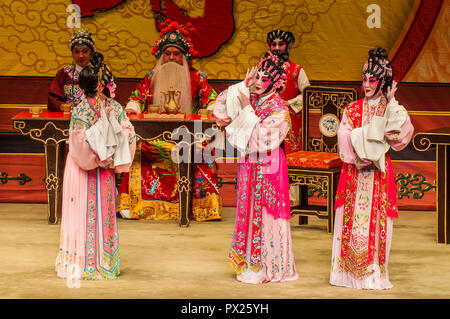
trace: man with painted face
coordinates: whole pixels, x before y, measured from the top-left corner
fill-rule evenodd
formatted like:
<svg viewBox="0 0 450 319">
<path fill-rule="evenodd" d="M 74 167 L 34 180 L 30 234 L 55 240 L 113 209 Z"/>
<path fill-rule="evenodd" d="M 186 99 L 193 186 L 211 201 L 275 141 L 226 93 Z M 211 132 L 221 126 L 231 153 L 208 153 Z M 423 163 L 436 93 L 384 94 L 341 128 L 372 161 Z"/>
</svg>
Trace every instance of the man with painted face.
<svg viewBox="0 0 450 319">
<path fill-rule="evenodd" d="M 289 60 L 289 51 L 295 42 L 295 37 L 291 32 L 282 30 L 273 30 L 267 34 L 267 42 L 270 50 L 279 55 L 283 55 L 285 60 L 284 65 L 287 78 L 285 87 L 280 93 L 280 97 L 285 100 L 289 107 L 289 111 L 291 122 L 291 128 L 284 142 L 284 147 L 287 154 L 302 150 L 302 115 L 303 97 L 302 92 L 310 83 L 303 67 Z M 291 202 L 296 205 L 299 200 L 299 190 L 297 186 L 291 186 L 290 191 Z"/>
<path fill-rule="evenodd" d="M 414 129 L 407 111 L 395 98 L 397 84 L 393 79 L 393 68 L 387 57 L 385 49 L 377 47 L 369 51 L 369 57 L 363 68 L 363 85 L 365 97 L 348 105 L 344 110 L 338 133 L 338 144 L 340 156 L 344 162 L 339 179 L 335 209 L 335 226 L 333 236 L 332 259 L 330 281 L 332 285 L 363 289 L 388 289 L 393 286 L 389 280 L 388 261 L 392 239 L 393 219 L 398 217 L 396 197 L 395 177 L 388 152 L 389 148 L 398 151 L 406 147 L 412 137 Z"/>
<path fill-rule="evenodd" d="M 302 150 L 302 141 L 301 137 L 302 117 L 301 113 L 303 102 L 302 93 L 305 88 L 310 85 L 308 78 L 302 66 L 295 63 L 289 60 L 289 51 L 295 42 L 295 37 L 291 32 L 282 30 L 273 30 L 267 34 L 267 42 L 270 50 L 285 56 L 286 61 L 284 66 L 287 78 L 285 87 L 280 93 L 280 97 L 285 100 L 289 107 L 289 111 L 292 125 L 288 135 L 285 141 L 285 147 L 286 153 L 290 153 Z"/>
<path fill-rule="evenodd" d="M 73 64 L 62 68 L 57 73 L 51 84 L 48 96 L 48 102 L 47 107 L 49 111 L 53 112 L 62 111 L 61 104 L 69 104 L 72 106 L 77 104 L 82 94 L 82 91 L 78 84 L 80 71 L 89 64 L 92 53 L 95 51 L 95 42 L 90 33 L 87 30 L 83 29 L 74 34 L 70 41 L 70 47 L 73 59 Z"/>
<path fill-rule="evenodd" d="M 152 52 L 158 60 L 154 69 L 150 71 L 132 93 L 124 111 L 128 113 L 139 113 L 147 111 L 147 107 L 151 104 L 159 105 L 163 111 L 165 97 L 162 92 L 166 92 L 171 88 L 180 91 L 180 112 L 188 114 L 196 114 L 198 110 L 210 107 L 216 98 L 216 92 L 209 85 L 206 75 L 202 72 L 191 67 L 191 61 L 198 54 L 194 48 L 188 33 L 193 31 L 192 24 L 180 25 L 174 21 L 167 20 L 161 33 L 161 38 L 157 40 Z M 150 142 L 138 141 L 136 155 L 129 175 L 124 173 L 119 192 L 117 208 L 123 218 L 161 220 L 173 220 L 179 219 L 179 196 L 176 188 L 177 180 L 177 166 L 171 159 L 171 151 L 174 145 L 159 139 Z M 217 167 L 215 163 L 194 163 L 193 218 L 197 221 L 218 220 L 222 219 L 222 202 L 218 189 Z"/>
<path fill-rule="evenodd" d="M 286 79 L 283 61 L 269 50 L 260 61 L 259 66 L 248 71 L 244 82 L 230 87 L 219 95 L 214 106 L 214 114 L 217 119 L 217 124 L 227 132 L 230 143 L 240 151 L 238 180 L 237 209 L 234 231 L 229 257 L 230 262 L 237 275 L 237 280 L 246 283 L 280 282 L 298 279 L 293 252 L 289 221 L 291 216 L 290 212 L 289 187 L 285 154 L 280 146 L 291 128 L 288 107 L 278 94 L 284 87 Z"/>
<path fill-rule="evenodd" d="M 115 91 L 115 79 L 109 68 L 103 61 L 103 55 L 96 51 L 91 58 L 91 64 L 80 70 L 79 85 L 84 92 L 77 106 L 72 111 L 69 132 L 69 152 L 67 156 L 64 175 L 60 244 L 55 266 L 58 277 L 76 279 L 99 280 L 116 279 L 120 273 L 120 250 L 114 198 L 116 193 L 115 174 L 128 171 L 134 155 L 136 143 L 134 129 L 121 105 L 113 99 Z"/>
</svg>

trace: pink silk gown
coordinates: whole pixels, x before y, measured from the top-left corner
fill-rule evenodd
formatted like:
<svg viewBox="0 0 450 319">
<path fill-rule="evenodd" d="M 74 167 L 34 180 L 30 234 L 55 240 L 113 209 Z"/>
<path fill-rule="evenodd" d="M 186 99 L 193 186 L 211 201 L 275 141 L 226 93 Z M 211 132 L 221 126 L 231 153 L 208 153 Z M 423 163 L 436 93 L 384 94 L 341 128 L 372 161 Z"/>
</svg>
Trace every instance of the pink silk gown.
<svg viewBox="0 0 450 319">
<path fill-rule="evenodd" d="M 128 170 L 131 163 L 122 165 L 109 169 L 100 168 L 101 162 L 96 153 L 90 147 L 86 138 L 86 130 L 96 123 L 99 117 L 100 111 L 99 105 L 90 105 L 86 98 L 83 98 L 78 106 L 73 109 L 69 132 L 69 148 L 64 173 L 62 215 L 60 238 L 60 244 L 55 266 L 58 277 L 62 278 L 95 280 L 104 279 L 116 279 L 120 272 L 120 250 L 115 207 L 116 190 L 114 173 L 124 172 Z M 123 134 L 128 137 L 130 154 L 132 159 L 135 151 L 135 135 L 133 127 L 119 103 L 109 98 L 104 103 L 111 109 L 123 130 Z"/>
<path fill-rule="evenodd" d="M 238 199 L 235 226 L 229 257 L 232 266 L 236 272 L 238 280 L 247 283 L 279 282 L 298 279 L 295 265 L 290 230 L 290 208 L 287 166 L 284 151 L 279 147 L 290 129 L 289 112 L 287 106 L 276 93 L 258 105 L 257 96 L 251 95 L 250 99 L 255 115 L 259 117 L 259 123 L 254 127 L 245 151 L 248 155 L 240 157 L 238 172 Z M 227 115 L 225 106 L 226 96 L 226 91 L 219 96 L 214 108 L 214 114 L 218 119 L 218 123 L 228 123 L 232 120 Z"/>
</svg>

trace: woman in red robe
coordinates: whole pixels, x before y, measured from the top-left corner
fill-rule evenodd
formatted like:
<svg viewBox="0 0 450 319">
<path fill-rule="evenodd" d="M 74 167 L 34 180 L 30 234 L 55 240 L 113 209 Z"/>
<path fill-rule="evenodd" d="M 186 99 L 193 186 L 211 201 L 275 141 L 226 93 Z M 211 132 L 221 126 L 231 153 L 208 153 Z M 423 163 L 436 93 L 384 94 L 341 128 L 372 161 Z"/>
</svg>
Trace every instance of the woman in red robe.
<svg viewBox="0 0 450 319">
<path fill-rule="evenodd" d="M 79 86 L 79 75 L 82 69 L 89 64 L 91 56 L 95 50 L 95 41 L 87 30 L 81 30 L 71 38 L 71 50 L 73 58 L 73 63 L 60 69 L 53 80 L 48 95 L 48 111 L 52 112 L 63 111 L 61 104 L 71 104 L 71 106 L 75 105 L 79 102 L 82 95 L 82 91 Z"/>
</svg>

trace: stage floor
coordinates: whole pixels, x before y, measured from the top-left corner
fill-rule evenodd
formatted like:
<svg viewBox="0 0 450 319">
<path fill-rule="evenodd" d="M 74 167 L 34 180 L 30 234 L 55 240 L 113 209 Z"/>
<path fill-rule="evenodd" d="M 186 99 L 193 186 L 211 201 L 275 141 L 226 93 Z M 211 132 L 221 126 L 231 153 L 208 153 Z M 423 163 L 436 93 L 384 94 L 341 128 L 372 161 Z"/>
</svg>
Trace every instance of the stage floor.
<svg viewBox="0 0 450 319">
<path fill-rule="evenodd" d="M 45 204 L 2 204 L 0 206 L 1 261 L 0 280 L 0 298 L 74 299 L 83 298 L 157 299 L 164 298 L 185 299 L 210 298 L 229 299 L 254 298 L 313 299 L 343 298 L 347 299 L 384 298 L 412 299 L 419 298 L 450 298 L 450 246 L 437 244 L 435 233 L 436 213 L 428 211 L 423 212 L 401 211 L 399 220 L 394 221 L 393 243 L 390 256 L 389 271 L 393 289 L 382 291 L 359 290 L 332 286 L 328 284 L 332 236 L 326 233 L 326 221 L 310 217 L 310 225 L 298 226 L 296 215 L 291 221 L 295 260 L 300 279 L 291 282 L 251 285 L 238 282 L 226 258 L 233 230 L 235 208 L 229 207 L 224 208 L 223 220 L 219 222 L 192 222 L 189 228 L 179 228 L 176 221 L 140 221 L 119 219 L 121 274 L 119 280 L 105 281 L 80 281 L 80 288 L 71 288 L 66 280 L 56 277 L 54 266 L 59 241 L 60 225 L 47 225 Z"/>
</svg>

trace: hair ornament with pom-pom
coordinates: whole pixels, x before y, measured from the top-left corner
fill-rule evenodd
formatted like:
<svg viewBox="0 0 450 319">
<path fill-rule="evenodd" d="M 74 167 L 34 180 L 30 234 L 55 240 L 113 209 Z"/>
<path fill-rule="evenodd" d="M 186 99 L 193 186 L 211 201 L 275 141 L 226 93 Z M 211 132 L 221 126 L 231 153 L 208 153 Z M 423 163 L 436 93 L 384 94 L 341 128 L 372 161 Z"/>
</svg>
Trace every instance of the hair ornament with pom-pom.
<svg viewBox="0 0 450 319">
<path fill-rule="evenodd" d="M 152 49 L 151 54 L 154 55 L 158 59 L 160 58 L 167 47 L 176 47 L 185 55 L 187 62 L 198 56 L 198 52 L 193 47 L 192 39 L 189 36 L 191 33 L 196 31 L 190 22 L 187 22 L 186 25 L 182 25 L 175 21 L 168 19 L 160 25 L 164 28 L 160 31 L 160 39 L 155 40 L 155 45 Z"/>
</svg>

